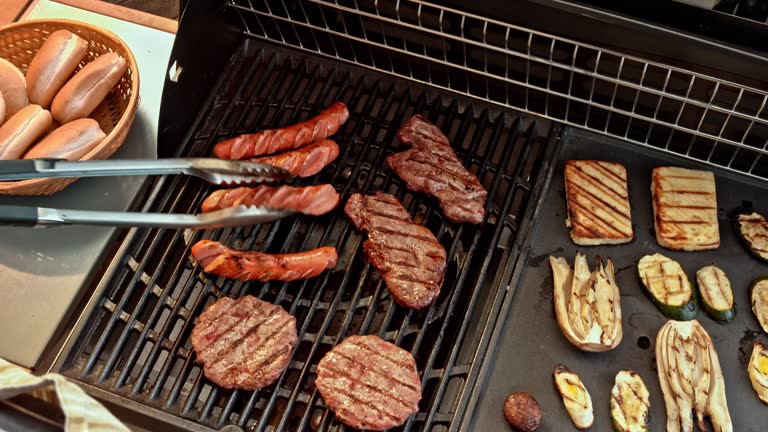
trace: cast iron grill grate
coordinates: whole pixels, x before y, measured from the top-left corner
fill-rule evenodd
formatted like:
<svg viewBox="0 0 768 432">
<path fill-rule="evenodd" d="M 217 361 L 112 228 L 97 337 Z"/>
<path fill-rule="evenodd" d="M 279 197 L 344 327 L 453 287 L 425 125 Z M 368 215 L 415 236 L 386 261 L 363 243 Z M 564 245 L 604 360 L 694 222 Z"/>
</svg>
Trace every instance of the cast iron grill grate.
<svg viewBox="0 0 768 432">
<path fill-rule="evenodd" d="M 445 283 L 438 301 L 426 310 L 414 311 L 396 306 L 377 272 L 368 264 L 361 247 L 364 237 L 355 231 L 340 209 L 321 217 L 294 217 L 267 225 L 195 232 L 154 229 L 137 230 L 121 263 L 59 368 L 61 373 L 79 381 L 97 395 L 111 395 L 112 402 L 125 402 L 165 420 L 217 429 L 232 424 L 255 431 L 278 430 L 343 430 L 325 407 L 313 384 L 317 362 L 336 344 L 351 334 L 376 334 L 414 353 L 425 390 L 419 411 L 401 430 L 447 430 L 462 405 L 461 399 L 481 337 L 472 328 L 488 317 L 485 301 L 501 286 L 500 270 L 516 259 L 515 240 L 547 148 L 543 125 L 480 105 L 461 105 L 457 97 L 431 97 L 424 90 L 395 79 L 348 67 L 336 67 L 283 51 L 249 51 L 247 42 L 235 55 L 181 151 L 184 156 L 206 156 L 215 142 L 234 134 L 303 121 L 334 101 L 345 101 L 351 110 L 350 119 L 334 138 L 342 148 L 338 160 L 318 175 L 299 183 L 333 183 L 345 202 L 350 193 L 384 191 L 395 194 L 418 222 L 430 228 L 449 254 Z M 276 384 L 260 391 L 228 391 L 212 385 L 203 377 L 188 339 L 196 317 L 210 304 L 222 296 L 241 296 L 247 293 L 282 306 L 296 317 L 300 340 L 289 367 Z M 400 124 L 414 113 L 423 113 L 446 132 L 458 154 L 489 191 L 486 223 L 478 226 L 458 225 L 445 221 L 435 200 L 407 191 L 391 170 L 385 168 L 384 157 L 401 149 L 395 135 Z M 189 247 L 202 238 L 216 239 L 234 247 L 278 253 L 331 245 L 339 250 L 339 265 L 317 278 L 290 283 L 244 283 L 221 278 L 209 279 L 189 258 Z M 151 211 L 194 213 L 211 188 L 194 178 L 174 177 L 162 179 Z"/>
</svg>

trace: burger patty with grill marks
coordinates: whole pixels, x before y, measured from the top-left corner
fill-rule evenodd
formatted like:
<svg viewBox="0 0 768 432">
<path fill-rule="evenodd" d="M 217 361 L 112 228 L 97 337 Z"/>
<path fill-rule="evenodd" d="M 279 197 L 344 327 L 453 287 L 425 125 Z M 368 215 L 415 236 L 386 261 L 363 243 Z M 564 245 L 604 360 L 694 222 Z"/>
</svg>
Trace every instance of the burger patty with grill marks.
<svg viewBox="0 0 768 432">
<path fill-rule="evenodd" d="M 327 353 L 318 364 L 315 384 L 327 405 L 341 422 L 351 427 L 364 430 L 384 430 L 403 425 L 408 417 L 419 411 L 418 404 L 421 398 L 421 384 L 413 356 L 406 351 L 375 336 L 351 336 Z"/>
<path fill-rule="evenodd" d="M 280 307 L 261 300 L 253 296 L 246 296 L 236 300 L 229 297 L 221 298 L 209 307 L 200 315 L 191 335 L 191 342 L 206 377 L 215 384 L 224 388 L 237 388 L 247 390 L 255 390 L 269 385 L 276 381 L 287 367 L 293 350 L 298 341 L 295 318 Z"/>
</svg>

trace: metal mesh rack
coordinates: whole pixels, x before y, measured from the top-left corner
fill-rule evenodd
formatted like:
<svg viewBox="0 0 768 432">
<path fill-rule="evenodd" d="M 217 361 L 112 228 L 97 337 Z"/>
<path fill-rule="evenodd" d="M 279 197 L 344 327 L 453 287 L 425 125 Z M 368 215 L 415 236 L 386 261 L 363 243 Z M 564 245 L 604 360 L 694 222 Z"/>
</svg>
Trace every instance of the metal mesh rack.
<svg viewBox="0 0 768 432">
<path fill-rule="evenodd" d="M 297 217 L 261 226 L 201 232 L 141 229 L 132 231 L 112 277 L 102 283 L 103 292 L 96 295 L 94 307 L 81 323 L 82 331 L 54 369 L 80 382 L 93 394 L 113 403 L 132 404 L 139 411 L 193 430 L 217 430 L 230 424 L 252 431 L 293 430 L 340 430 L 313 385 L 317 363 L 335 344 L 352 334 L 377 334 L 415 354 L 424 389 L 420 412 L 401 429 L 445 431 L 461 412 L 462 391 L 473 379 L 471 370 L 481 341 L 479 328 L 490 316 L 485 303 L 502 284 L 492 269 L 504 269 L 517 258 L 517 234 L 548 146 L 547 125 L 494 111 L 484 104 L 469 105 L 452 98 L 435 98 L 398 80 L 387 81 L 377 74 L 362 76 L 340 64 L 330 66 L 296 58 L 293 53 L 273 50 L 252 53 L 245 43 L 212 93 L 214 97 L 202 114 L 181 154 L 192 156 L 209 154 L 214 142 L 254 127 L 295 123 L 310 117 L 335 100 L 347 101 L 351 117 L 335 137 L 343 151 L 336 162 L 310 181 L 333 184 L 346 200 L 350 193 L 384 190 L 396 195 L 419 223 L 429 227 L 448 252 L 449 262 L 440 300 L 425 310 L 415 311 L 395 306 L 377 272 L 364 260 L 362 239 L 340 210 L 321 217 Z M 274 385 L 259 391 L 231 391 L 212 386 L 203 376 L 188 339 L 195 319 L 205 307 L 224 295 L 238 297 L 248 293 L 281 306 L 296 317 L 300 340 L 289 368 Z M 434 200 L 407 191 L 395 174 L 383 168 L 383 157 L 402 149 L 394 136 L 401 122 L 417 112 L 428 116 L 450 136 L 459 156 L 488 189 L 487 222 L 478 226 L 457 225 L 444 220 Z M 339 250 L 339 265 L 318 278 L 290 283 L 244 283 L 222 278 L 208 279 L 188 257 L 191 245 L 202 238 L 216 239 L 234 247 L 278 253 L 330 245 Z M 211 187 L 190 177 L 163 178 L 149 211 L 194 213 Z"/>
<path fill-rule="evenodd" d="M 418 0 L 410 1 L 380 2 L 373 0 L 310 0 L 304 1 L 230 0 L 230 7 L 238 10 L 248 35 L 294 47 L 510 108 L 623 139 L 763 179 L 768 178 L 766 159 L 768 139 L 768 93 L 758 89 L 548 34 Z"/>
</svg>

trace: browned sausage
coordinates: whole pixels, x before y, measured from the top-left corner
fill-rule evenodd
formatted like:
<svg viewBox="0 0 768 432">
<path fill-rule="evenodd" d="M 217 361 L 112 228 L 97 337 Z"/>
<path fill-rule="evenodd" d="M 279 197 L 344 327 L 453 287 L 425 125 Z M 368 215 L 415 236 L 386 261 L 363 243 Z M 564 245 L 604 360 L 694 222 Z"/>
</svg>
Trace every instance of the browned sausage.
<svg viewBox="0 0 768 432">
<path fill-rule="evenodd" d="M 254 188 L 244 187 L 226 190 L 218 190 L 209 195 L 202 204 L 202 212 L 208 212 L 241 205 L 282 209 L 291 209 L 305 214 L 316 215 L 322 215 L 332 210 L 339 204 L 340 196 L 331 184 L 303 187 L 281 186 L 277 187 L 262 185 Z"/>
<path fill-rule="evenodd" d="M 303 148 L 277 155 L 251 159 L 254 162 L 259 162 L 278 167 L 283 169 L 298 177 L 307 177 L 316 174 L 325 167 L 335 160 L 339 153 L 339 146 L 333 141 L 327 139 Z"/>
<path fill-rule="evenodd" d="M 257 280 L 261 281 L 278 280 L 286 282 L 314 277 L 326 269 L 333 268 L 337 262 L 337 253 L 334 247 L 325 247 L 303 252 L 287 254 L 270 254 L 253 251 L 243 251 L 230 249 L 218 242 L 206 240 L 196 242 L 191 251 L 193 257 L 203 268 L 205 272 L 242 281 Z"/>
<path fill-rule="evenodd" d="M 340 127 L 349 117 L 349 112 L 343 103 L 335 102 L 315 117 L 304 122 L 278 129 L 266 130 L 252 134 L 247 134 L 226 140 L 215 145 L 213 151 L 215 156 L 224 159 L 246 159 L 258 156 L 272 154 L 301 147 L 316 141 L 325 139 L 337 132 Z"/>
</svg>

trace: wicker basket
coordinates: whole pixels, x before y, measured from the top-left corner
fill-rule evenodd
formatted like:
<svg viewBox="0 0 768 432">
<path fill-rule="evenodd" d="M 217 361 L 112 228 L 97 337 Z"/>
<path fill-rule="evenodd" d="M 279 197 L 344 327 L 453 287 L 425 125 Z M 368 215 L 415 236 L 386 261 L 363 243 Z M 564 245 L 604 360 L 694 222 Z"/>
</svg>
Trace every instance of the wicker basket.
<svg viewBox="0 0 768 432">
<path fill-rule="evenodd" d="M 61 29 L 69 30 L 89 42 L 88 53 L 77 70 L 100 55 L 110 51 L 114 52 L 126 59 L 128 66 L 126 73 L 105 99 L 90 116 L 96 120 L 107 135 L 103 142 L 84 156 L 81 160 L 105 159 L 112 155 L 124 142 L 138 106 L 139 78 L 136 60 L 127 45 L 113 33 L 86 23 L 67 20 L 46 20 L 25 21 L 0 27 L 0 57 L 9 61 L 26 73 L 29 63 L 50 34 Z M 0 182 L 0 195 L 50 195 L 63 189 L 76 179 L 40 179 L 11 182 Z"/>
</svg>

